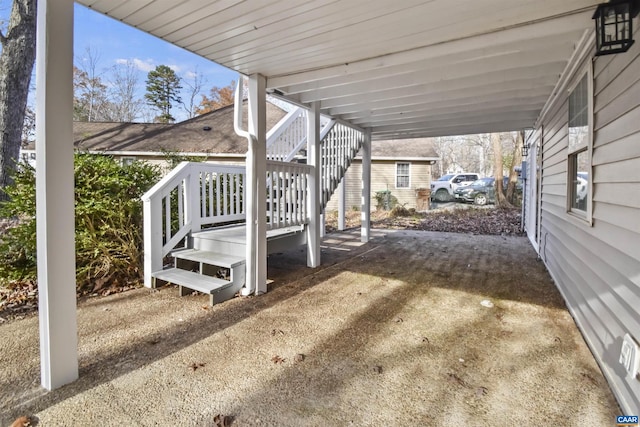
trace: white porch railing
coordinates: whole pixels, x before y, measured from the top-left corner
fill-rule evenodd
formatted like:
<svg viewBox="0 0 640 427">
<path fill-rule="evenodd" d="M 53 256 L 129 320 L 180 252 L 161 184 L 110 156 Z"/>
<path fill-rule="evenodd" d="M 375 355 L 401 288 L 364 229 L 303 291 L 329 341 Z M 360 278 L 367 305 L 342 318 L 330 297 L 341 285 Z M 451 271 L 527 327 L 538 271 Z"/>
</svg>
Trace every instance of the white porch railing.
<svg viewBox="0 0 640 427">
<path fill-rule="evenodd" d="M 307 165 L 287 162 L 267 161 L 267 229 L 269 230 L 306 224 L 308 220 L 308 213 L 307 200 L 308 188 L 307 183 L 309 174 L 313 168 Z"/>
<path fill-rule="evenodd" d="M 205 226 L 246 220 L 244 184 L 246 180 L 246 170 L 244 166 L 235 166 L 220 164 L 183 162 L 153 187 L 142 197 L 144 213 L 144 274 L 145 286 L 152 287 L 152 273 L 162 270 L 164 257 L 177 247 L 184 244 L 184 240 L 190 233 L 199 231 Z M 267 229 L 271 230 L 308 224 L 307 197 L 308 191 L 307 187 L 308 175 L 313 168 L 307 165 L 287 162 L 267 161 L 267 180 L 270 184 L 267 189 Z"/>
<path fill-rule="evenodd" d="M 152 280 L 151 274 L 162 269 L 162 260 L 168 253 L 181 244 L 190 233 L 201 230 L 203 226 L 245 220 L 244 193 L 244 183 L 246 179 L 245 167 L 220 164 L 183 162 L 142 196 L 144 215 L 144 274 L 145 286 L 150 287 Z"/>
</svg>

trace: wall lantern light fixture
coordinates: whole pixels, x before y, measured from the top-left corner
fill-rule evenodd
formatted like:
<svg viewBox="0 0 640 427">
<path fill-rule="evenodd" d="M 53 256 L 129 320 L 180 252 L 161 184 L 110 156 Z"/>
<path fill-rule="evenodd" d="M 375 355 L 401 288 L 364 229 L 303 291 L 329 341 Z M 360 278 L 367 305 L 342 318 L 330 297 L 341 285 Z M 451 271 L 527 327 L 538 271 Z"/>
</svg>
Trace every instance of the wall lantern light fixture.
<svg viewBox="0 0 640 427">
<path fill-rule="evenodd" d="M 634 42 L 633 37 L 633 20 L 637 15 L 640 8 L 640 0 L 612 0 L 607 3 L 599 4 L 593 16 L 596 27 L 596 56 L 626 52 Z"/>
</svg>

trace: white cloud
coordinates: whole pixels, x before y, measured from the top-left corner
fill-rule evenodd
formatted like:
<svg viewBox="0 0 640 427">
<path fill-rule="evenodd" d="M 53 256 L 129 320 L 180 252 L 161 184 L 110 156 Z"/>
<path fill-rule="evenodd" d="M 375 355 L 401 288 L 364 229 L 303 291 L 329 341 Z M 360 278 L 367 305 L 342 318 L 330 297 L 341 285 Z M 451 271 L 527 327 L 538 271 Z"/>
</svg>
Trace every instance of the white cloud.
<svg viewBox="0 0 640 427">
<path fill-rule="evenodd" d="M 119 58 L 115 60 L 115 64 L 131 64 L 139 70 L 144 72 L 148 72 L 155 69 L 154 59 L 145 59 L 133 58 L 129 59 Z"/>
<path fill-rule="evenodd" d="M 170 64 L 167 66 L 175 72 L 178 73 L 181 71 L 182 67 L 178 65 L 174 64 Z"/>
<path fill-rule="evenodd" d="M 192 71 L 188 71 L 184 73 L 184 78 L 189 79 L 193 79 L 198 75 L 194 72 Z"/>
<path fill-rule="evenodd" d="M 155 67 L 156 66 L 152 63 L 155 62 L 151 59 L 142 60 L 137 58 L 133 58 L 132 60 L 134 64 L 134 66 L 140 70 L 146 72 L 152 71 Z"/>
</svg>

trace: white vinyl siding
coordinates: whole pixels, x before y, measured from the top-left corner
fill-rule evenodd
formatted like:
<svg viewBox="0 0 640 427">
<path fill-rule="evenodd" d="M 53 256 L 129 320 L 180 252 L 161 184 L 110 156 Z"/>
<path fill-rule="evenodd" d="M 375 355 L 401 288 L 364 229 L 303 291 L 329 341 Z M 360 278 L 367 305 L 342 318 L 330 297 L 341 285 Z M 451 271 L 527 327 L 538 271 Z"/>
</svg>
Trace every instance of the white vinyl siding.
<svg viewBox="0 0 640 427">
<path fill-rule="evenodd" d="M 539 126 L 542 131 L 542 167 L 539 254 L 546 264 L 593 353 L 622 407 L 622 413 L 637 414 L 640 410 L 640 380 L 627 377 L 618 360 L 623 336 L 628 333 L 640 343 L 640 216 L 640 43 L 635 43 L 626 54 L 598 57 L 593 64 L 593 129 L 591 159 L 590 190 L 592 225 L 567 212 L 570 207 L 568 181 L 570 152 L 568 123 L 569 111 L 568 95 L 557 99 Z M 585 59 L 570 84 L 576 84 L 591 58 Z"/>
</svg>

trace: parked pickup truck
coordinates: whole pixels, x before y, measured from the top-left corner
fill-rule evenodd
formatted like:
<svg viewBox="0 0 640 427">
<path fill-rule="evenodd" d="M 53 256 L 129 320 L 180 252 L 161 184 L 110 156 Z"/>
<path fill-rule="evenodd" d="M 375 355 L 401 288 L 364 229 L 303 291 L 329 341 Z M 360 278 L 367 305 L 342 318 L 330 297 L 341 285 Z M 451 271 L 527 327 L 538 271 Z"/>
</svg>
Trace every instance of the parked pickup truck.
<svg viewBox="0 0 640 427">
<path fill-rule="evenodd" d="M 445 202 L 453 199 L 454 192 L 457 188 L 469 185 L 480 178 L 479 173 L 459 173 L 455 174 L 448 174 L 441 177 L 437 180 L 431 182 L 431 199 L 440 202 Z"/>
</svg>

